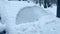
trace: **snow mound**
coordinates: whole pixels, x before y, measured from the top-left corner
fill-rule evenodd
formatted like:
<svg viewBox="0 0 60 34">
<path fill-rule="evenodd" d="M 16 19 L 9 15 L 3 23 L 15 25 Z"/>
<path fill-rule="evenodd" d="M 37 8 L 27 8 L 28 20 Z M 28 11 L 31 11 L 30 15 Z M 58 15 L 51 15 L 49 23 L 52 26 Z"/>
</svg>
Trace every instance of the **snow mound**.
<svg viewBox="0 0 60 34">
<path fill-rule="evenodd" d="M 45 12 L 42 8 L 35 6 L 31 6 L 33 7 L 25 7 L 21 9 L 17 15 L 16 21 L 17 19 L 17 24 L 21 23 L 25 23 L 30 22 L 38 21 L 40 17 L 41 17 L 48 14 L 49 13 Z"/>
<path fill-rule="evenodd" d="M 51 15 L 48 15 L 44 16 L 38 19 L 40 20 L 32 22 L 25 23 L 18 25 L 17 24 L 15 28 L 17 33 L 18 34 L 55 34 L 55 33 L 59 34 L 60 32 L 59 33 L 60 29 L 59 31 L 60 27 L 59 28 L 60 24 L 59 26 L 60 22 L 60 19 L 58 19 L 55 17 Z"/>
<path fill-rule="evenodd" d="M 17 34 L 55 34 L 55 33 L 59 34 L 60 32 L 59 33 L 60 29 L 59 31 L 60 27 L 59 28 L 60 25 L 57 24 L 60 24 L 60 19 L 58 19 L 52 14 L 45 11 L 41 8 L 38 8 L 35 6 L 32 7 L 28 7 L 23 9 L 18 13 L 17 17 L 17 21 L 20 22 L 18 23 L 19 25 L 16 25 L 15 29 L 16 29 Z M 30 20 L 31 18 L 32 20 L 33 21 L 29 22 Z M 32 18 L 32 14 L 34 17 L 33 18 Z M 29 19 L 24 19 L 24 18 L 28 18 Z M 23 23 L 21 24 L 19 24 L 19 23 Z M 37 17 L 34 16 L 39 16 Z M 27 9 L 28 9 L 28 10 L 27 11 Z M 32 12 L 32 13 L 31 14 L 31 12 Z M 29 18 L 30 16 L 30 19 Z M 33 19 L 34 18 L 36 19 Z M 27 22 L 24 22 L 25 21 Z"/>
</svg>

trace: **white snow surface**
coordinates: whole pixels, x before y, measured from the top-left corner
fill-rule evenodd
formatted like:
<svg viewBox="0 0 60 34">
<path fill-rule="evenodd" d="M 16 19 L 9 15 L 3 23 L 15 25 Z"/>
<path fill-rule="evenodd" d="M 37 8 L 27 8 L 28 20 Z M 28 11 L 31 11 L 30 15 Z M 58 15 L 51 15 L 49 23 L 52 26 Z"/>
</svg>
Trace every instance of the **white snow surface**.
<svg viewBox="0 0 60 34">
<path fill-rule="evenodd" d="M 34 22 L 27 22 L 27 23 L 23 23 L 16 26 L 15 28 L 16 28 L 17 34 L 60 34 L 60 32 L 59 32 L 60 30 L 59 29 L 60 29 L 60 25 L 59 24 L 60 24 L 60 19 L 56 17 L 56 6 L 54 6 L 53 8 L 47 8 L 47 9 L 45 9 L 40 7 L 40 9 L 41 9 L 40 12 L 38 12 L 40 10 L 36 11 L 37 9 L 36 9 L 35 12 L 40 15 L 40 18 L 37 21 L 34 21 Z M 55 10 L 54 12 L 53 9 Z M 23 14 L 24 12 L 21 13 Z M 43 10 L 42 12 L 41 10 Z M 46 13 L 45 15 L 44 13 Z M 41 14 L 43 14 L 42 16 Z M 48 12 L 48 11 L 50 11 Z M 45 11 L 44 11 L 45 10 Z M 52 11 L 53 11 L 53 12 Z M 26 13 L 26 12 L 25 12 Z M 38 13 L 37 12 L 38 12 Z M 40 12 L 41 12 L 41 13 Z M 34 13 L 33 14 L 34 14 Z M 40 14 L 39 14 L 40 13 Z M 28 15 L 28 14 L 27 14 Z M 21 16 L 21 15 L 20 15 Z M 26 16 L 27 17 L 27 16 Z M 30 16 L 31 17 L 31 16 Z M 29 20 L 29 19 L 28 19 Z M 26 20 L 25 21 L 26 21 Z"/>
<path fill-rule="evenodd" d="M 34 22 L 27 22 L 27 23 L 23 23 L 16 26 L 17 34 L 60 34 L 60 30 L 59 30 L 60 29 L 60 25 L 59 24 L 60 24 L 60 19 L 56 17 L 56 6 L 53 6 L 53 8 L 50 7 L 46 9 L 43 8 L 40 8 L 41 9 L 40 12 L 38 13 L 40 15 L 40 18 L 37 21 L 34 21 Z M 38 11 L 36 11 L 37 9 L 36 9 L 35 12 L 38 12 L 39 10 Z M 41 13 L 43 14 L 41 17 Z M 46 15 L 44 15 L 44 13 L 46 13 Z M 43 10 L 42 12 L 41 10 Z M 44 10 L 46 10 L 44 11 Z M 41 12 L 41 13 L 40 12 Z M 23 13 L 22 13 L 23 14 Z M 40 13 L 40 14 L 39 13 Z M 21 16 L 21 15 L 20 15 Z M 28 20 L 29 20 L 29 19 Z"/>
<path fill-rule="evenodd" d="M 44 9 L 48 12 L 51 13 L 56 16 L 57 12 L 57 6 L 56 5 L 54 6 L 53 4 L 53 6 L 45 9 L 44 7 Z"/>
<path fill-rule="evenodd" d="M 34 21 L 34 22 L 27 22 L 27 23 L 22 23 L 17 25 L 17 26 L 14 20 L 15 20 L 16 17 L 16 15 L 20 9 L 22 9 L 23 7 L 31 6 L 32 4 L 29 4 L 27 2 L 20 2 L 21 3 L 21 5 L 19 5 L 19 3 L 14 1 L 14 2 L 11 1 L 11 2 L 7 2 L 6 4 L 4 3 L 2 4 L 1 2 L 0 3 L 1 3 L 1 9 L 0 10 L 1 10 L 1 13 L 3 16 L 2 16 L 4 18 L 6 17 L 7 19 L 5 19 L 6 21 L 3 20 L 4 22 L 7 22 L 5 26 L 4 25 L 0 24 L 0 26 L 1 28 L 0 28 L 0 31 L 4 30 L 4 29 L 1 29 L 3 28 L 6 27 L 7 30 L 7 33 L 6 34 L 60 34 L 60 19 L 59 18 L 55 17 L 55 15 L 54 15 L 55 13 L 52 12 L 46 12 L 48 10 L 44 11 L 44 9 L 43 8 L 40 8 L 40 9 L 34 9 L 34 11 L 33 11 L 34 14 L 34 11 L 35 11 L 36 14 L 40 17 L 38 19 L 37 21 Z M 2 8 L 2 6 L 7 6 Z M 31 13 L 30 13 L 30 17 L 31 17 Z M 3 10 L 3 8 L 6 8 Z M 38 13 L 37 10 L 39 10 Z M 23 15 L 24 13 L 22 12 Z M 35 15 L 33 15 L 34 17 Z M 26 15 L 26 12 L 25 12 Z M 51 11 L 49 10 L 49 11 Z M 6 16 L 4 17 L 4 16 Z M 26 17 L 28 17 L 26 16 Z M 5 4 L 5 5 L 4 5 Z M 19 7 L 20 6 L 20 7 Z M 33 8 L 33 7 L 32 7 Z M 6 10 L 6 11 L 5 11 Z M 28 10 L 27 10 L 28 11 Z M 41 10 L 41 11 L 40 10 Z M 32 11 L 31 11 L 32 12 Z M 40 12 L 39 11 L 40 11 Z M 29 13 L 29 12 L 28 12 Z M 39 14 L 40 13 L 40 14 Z M 45 13 L 45 14 L 44 14 Z M 28 15 L 29 15 L 29 14 Z M 42 14 L 43 14 L 43 15 Z M 34 20 L 34 19 L 33 19 Z M 15 23 L 15 24 L 14 24 Z"/>
<path fill-rule="evenodd" d="M 60 19 L 57 18 L 52 16 L 53 15 L 47 15 L 42 17 L 37 21 L 29 23 L 23 23 L 19 25 L 15 26 L 17 27 L 15 28 L 18 34 L 57 34 L 55 33 L 60 34 L 59 30 L 60 32 L 59 28 L 60 30 L 60 24 L 59 26 L 60 22 Z"/>
</svg>

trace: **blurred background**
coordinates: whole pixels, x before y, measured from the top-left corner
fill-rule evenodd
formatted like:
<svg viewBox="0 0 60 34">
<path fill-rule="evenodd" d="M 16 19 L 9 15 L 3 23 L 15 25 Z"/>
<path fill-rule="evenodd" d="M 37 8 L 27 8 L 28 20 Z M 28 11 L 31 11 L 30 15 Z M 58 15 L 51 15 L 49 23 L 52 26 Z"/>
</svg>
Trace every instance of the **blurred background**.
<svg viewBox="0 0 60 34">
<path fill-rule="evenodd" d="M 39 4 L 40 6 L 43 5 L 45 7 L 43 8 L 51 7 L 53 5 L 57 5 L 57 0 L 7 0 L 10 1 L 26 1 L 30 2 L 31 1 L 36 4 Z"/>
</svg>

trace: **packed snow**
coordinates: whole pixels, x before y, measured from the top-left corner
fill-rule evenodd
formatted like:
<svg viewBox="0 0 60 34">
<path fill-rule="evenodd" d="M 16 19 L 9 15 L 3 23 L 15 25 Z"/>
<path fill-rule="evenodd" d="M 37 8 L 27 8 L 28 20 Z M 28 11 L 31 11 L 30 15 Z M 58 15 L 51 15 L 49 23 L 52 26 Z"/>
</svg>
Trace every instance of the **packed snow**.
<svg viewBox="0 0 60 34">
<path fill-rule="evenodd" d="M 12 2 L 5 2 L 7 3 L 0 2 L 1 6 L 1 8 L 0 8 L 3 20 L 1 21 L 4 21 L 5 24 L 1 24 L 0 22 L 0 32 L 4 30 L 5 28 L 7 33 L 5 34 L 60 34 L 60 19 L 56 17 L 56 6 L 52 7 L 54 8 L 49 8 L 45 9 L 41 7 L 35 6 L 37 5 L 33 3 L 23 2 L 19 2 L 13 1 L 15 2 L 11 1 Z M 2 3 L 3 3 L 3 4 L 2 5 Z M 53 12 L 53 10 L 54 10 L 54 11 Z M 31 22 L 31 20 L 32 20 L 32 21 Z M 16 21 L 17 21 L 17 22 L 16 23 Z"/>
</svg>

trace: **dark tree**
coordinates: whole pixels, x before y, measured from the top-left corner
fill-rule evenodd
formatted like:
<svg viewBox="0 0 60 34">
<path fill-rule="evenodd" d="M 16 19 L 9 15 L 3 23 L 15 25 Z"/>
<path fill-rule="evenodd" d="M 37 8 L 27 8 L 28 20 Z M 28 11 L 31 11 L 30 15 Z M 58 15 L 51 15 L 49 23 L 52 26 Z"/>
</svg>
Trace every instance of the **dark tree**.
<svg viewBox="0 0 60 34">
<path fill-rule="evenodd" d="M 1 33 L 0 31 L 0 34 L 6 34 L 6 31 L 4 29 Z"/>
<path fill-rule="evenodd" d="M 41 2 L 43 1 L 39 0 L 39 4 L 41 7 Z"/>
<path fill-rule="evenodd" d="M 1 15 L 0 17 L 0 22 L 1 20 Z"/>
<path fill-rule="evenodd" d="M 44 8 L 47 8 L 47 0 L 44 0 Z"/>
<path fill-rule="evenodd" d="M 57 9 L 57 17 L 59 17 L 60 19 L 60 0 L 58 0 Z"/>
<path fill-rule="evenodd" d="M 51 7 L 51 0 L 47 0 L 47 6 L 50 7 Z"/>
<path fill-rule="evenodd" d="M 28 0 L 24 0 L 22 1 L 26 1 Z"/>
<path fill-rule="evenodd" d="M 18 0 L 20 1 L 22 0 Z"/>
</svg>

